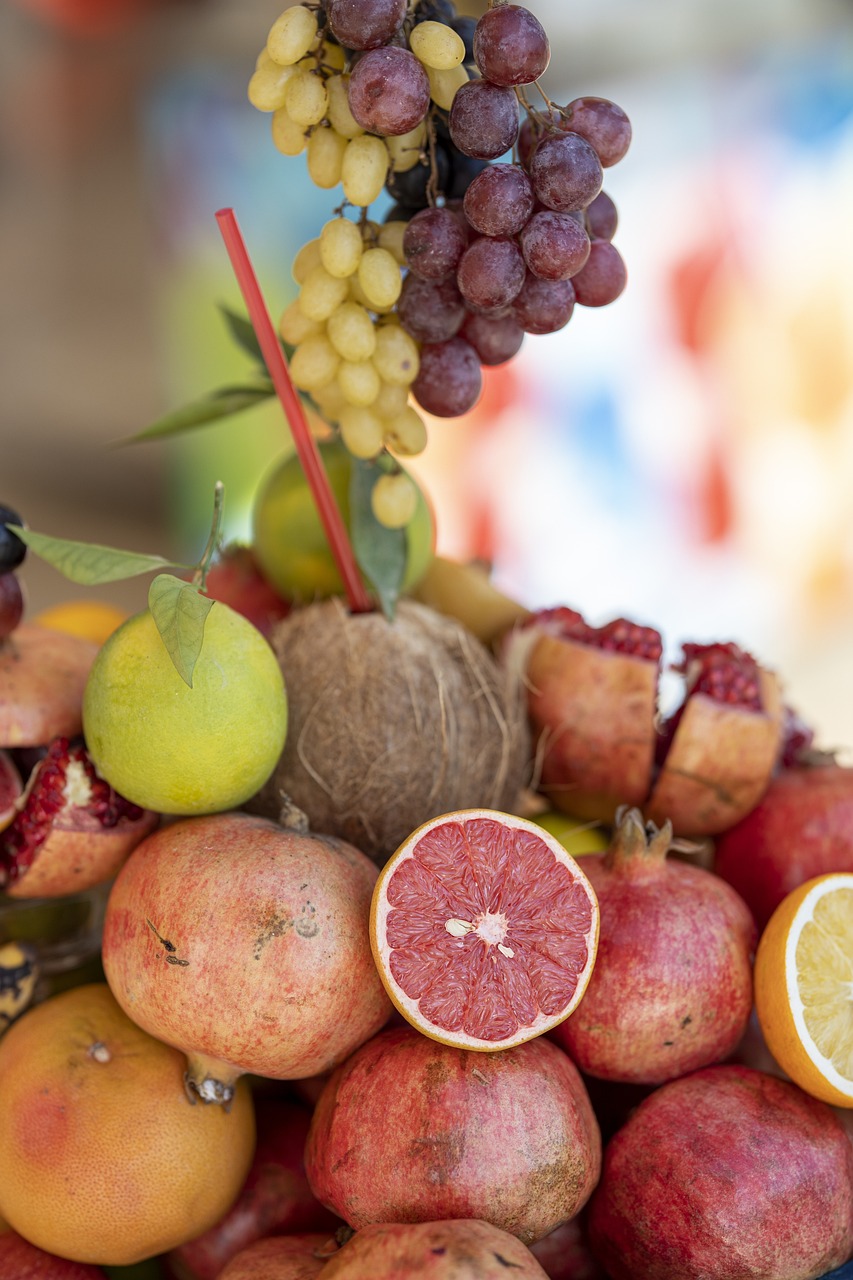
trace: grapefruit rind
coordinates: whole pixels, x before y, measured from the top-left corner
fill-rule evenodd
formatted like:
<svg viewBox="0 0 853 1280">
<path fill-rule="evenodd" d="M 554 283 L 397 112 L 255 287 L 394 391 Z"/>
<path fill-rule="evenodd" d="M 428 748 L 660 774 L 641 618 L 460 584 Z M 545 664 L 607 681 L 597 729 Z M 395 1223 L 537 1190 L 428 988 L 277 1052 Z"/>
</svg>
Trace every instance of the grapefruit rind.
<svg viewBox="0 0 853 1280">
<path fill-rule="evenodd" d="M 444 814 L 423 824 L 413 832 L 384 866 L 375 885 L 370 912 L 370 941 L 376 967 L 390 999 L 402 1017 L 425 1036 L 441 1043 L 478 1052 L 492 1053 L 516 1046 L 547 1032 L 569 1017 L 584 995 L 594 967 L 599 937 L 599 910 L 595 892 L 579 864 L 551 834 L 533 822 L 508 813 L 485 809 L 467 809 Z M 388 902 L 387 889 L 390 880 L 403 861 L 412 857 L 414 849 L 425 836 L 442 824 L 465 823 L 480 819 L 493 820 L 509 828 L 525 831 L 539 839 L 553 854 L 556 860 L 570 870 L 574 882 L 584 890 L 590 905 L 590 925 L 585 937 L 587 956 L 571 998 L 557 1014 L 541 1013 L 527 1025 L 519 1026 L 515 1033 L 500 1039 L 486 1039 L 440 1027 L 419 1009 L 419 1002 L 406 993 L 391 972 L 390 959 L 391 948 L 387 940 L 387 921 L 392 908 Z"/>
</svg>

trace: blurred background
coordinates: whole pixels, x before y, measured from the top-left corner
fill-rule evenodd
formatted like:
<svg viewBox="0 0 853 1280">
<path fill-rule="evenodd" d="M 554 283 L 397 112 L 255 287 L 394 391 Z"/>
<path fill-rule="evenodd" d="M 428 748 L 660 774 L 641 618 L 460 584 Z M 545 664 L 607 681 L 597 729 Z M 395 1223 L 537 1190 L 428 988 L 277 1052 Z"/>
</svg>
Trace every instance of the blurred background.
<svg viewBox="0 0 853 1280">
<path fill-rule="evenodd" d="M 497 583 L 532 607 L 567 602 L 596 624 L 622 614 L 660 627 L 673 660 L 684 640 L 734 639 L 781 672 L 789 698 L 829 748 L 853 743 L 853 0 L 599 0 L 594 4 L 529 0 L 552 40 L 552 62 L 543 84 L 559 103 L 586 93 L 613 98 L 635 126 L 632 150 L 604 182 L 621 215 L 615 242 L 628 263 L 629 289 L 611 308 L 577 311 L 561 334 L 527 339 L 518 358 L 490 376 L 482 402 L 466 419 L 430 423 L 430 445 L 415 469 L 437 511 L 439 551 L 491 561 Z M 304 158 L 286 159 L 272 147 L 267 120 L 249 106 L 244 88 L 282 0 L 0 0 L 0 495 L 40 531 L 195 560 L 206 540 L 214 481 L 224 480 L 229 534 L 247 536 L 252 495 L 269 465 L 291 446 L 281 413 L 268 405 L 182 439 L 124 447 L 119 443 L 171 408 L 249 372 L 226 333 L 217 304 L 240 305 L 213 216 L 221 205 L 234 206 L 274 314 L 294 296 L 289 266 L 297 247 L 317 233 L 338 199 L 309 185 Z M 82 592 L 30 557 L 25 572 L 31 612 Z M 137 580 L 93 593 L 135 611 L 145 594 Z"/>
</svg>

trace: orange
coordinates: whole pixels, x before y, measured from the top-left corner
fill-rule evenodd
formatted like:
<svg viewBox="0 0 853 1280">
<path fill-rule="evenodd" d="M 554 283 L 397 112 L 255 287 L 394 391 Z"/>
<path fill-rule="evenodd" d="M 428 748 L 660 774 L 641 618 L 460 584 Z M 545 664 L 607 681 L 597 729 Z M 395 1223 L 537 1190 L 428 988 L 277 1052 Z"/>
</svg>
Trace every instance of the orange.
<svg viewBox="0 0 853 1280">
<path fill-rule="evenodd" d="M 425 1035 L 446 1044 L 481 1051 L 496 1051 L 520 1044 L 556 1026 L 572 1012 L 582 998 L 592 972 L 598 943 L 599 913 L 596 897 L 587 877 L 557 839 L 533 822 L 495 810 L 471 809 L 448 813 L 422 825 L 403 843 L 381 872 L 372 899 L 370 933 L 374 958 L 389 995 L 403 1016 Z"/>
<path fill-rule="evenodd" d="M 87 639 L 100 645 L 107 639 L 128 616 L 126 612 L 110 604 L 98 600 L 83 599 L 61 603 L 42 611 L 30 620 L 35 624 L 57 631 Z"/>
<path fill-rule="evenodd" d="M 45 1251 L 77 1261 L 106 1265 L 128 1265 L 175 1247 L 207 1230 L 227 1212 L 242 1187 L 253 1156 L 255 1133 L 253 1106 L 247 1085 L 238 1084 L 231 1110 L 191 1103 L 184 1087 L 185 1057 L 142 1031 L 120 1010 L 106 984 L 90 984 L 54 996 L 25 1014 L 0 1040 L 0 1213 L 18 1233 Z"/>
<path fill-rule="evenodd" d="M 801 1089 L 837 1107 L 853 1108 L 853 873 L 833 873 L 813 878 L 788 895 L 774 912 L 761 937 L 755 961 L 755 1010 L 767 1045 L 776 1062 Z"/>
</svg>

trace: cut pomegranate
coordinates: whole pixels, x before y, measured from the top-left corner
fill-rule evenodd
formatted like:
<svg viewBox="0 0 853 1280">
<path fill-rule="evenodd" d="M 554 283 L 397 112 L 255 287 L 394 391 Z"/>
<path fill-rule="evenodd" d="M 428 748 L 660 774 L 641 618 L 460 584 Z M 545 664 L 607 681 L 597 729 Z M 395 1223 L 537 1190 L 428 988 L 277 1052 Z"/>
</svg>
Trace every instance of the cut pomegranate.
<svg viewBox="0 0 853 1280">
<path fill-rule="evenodd" d="M 6 828 L 13 820 L 17 812 L 17 803 L 22 793 L 22 783 L 20 775 L 11 756 L 8 752 L 0 750 L 0 831 Z"/>
<path fill-rule="evenodd" d="M 114 876 L 136 844 L 156 826 L 160 816 L 128 802 L 98 776 L 84 746 L 61 737 L 53 740 L 29 777 L 24 804 L 0 841 L 0 883 L 8 896 L 25 898 L 62 896 L 98 885 Z"/>
</svg>

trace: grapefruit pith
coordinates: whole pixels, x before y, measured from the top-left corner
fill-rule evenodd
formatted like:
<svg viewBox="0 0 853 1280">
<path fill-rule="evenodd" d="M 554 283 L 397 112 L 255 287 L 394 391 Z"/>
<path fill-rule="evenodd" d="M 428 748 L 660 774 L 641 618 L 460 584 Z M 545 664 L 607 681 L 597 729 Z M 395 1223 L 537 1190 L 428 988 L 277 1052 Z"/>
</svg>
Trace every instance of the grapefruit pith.
<svg viewBox="0 0 853 1280">
<path fill-rule="evenodd" d="M 372 900 L 370 930 L 374 959 L 390 997 L 404 1017 L 422 1033 L 446 1044 L 489 1052 L 516 1046 L 554 1027 L 572 1012 L 582 997 L 592 972 L 598 943 L 599 913 L 595 893 L 580 867 L 555 838 L 531 821 L 493 810 L 475 809 L 450 812 L 420 826 L 400 847 L 379 875 Z"/>
</svg>

